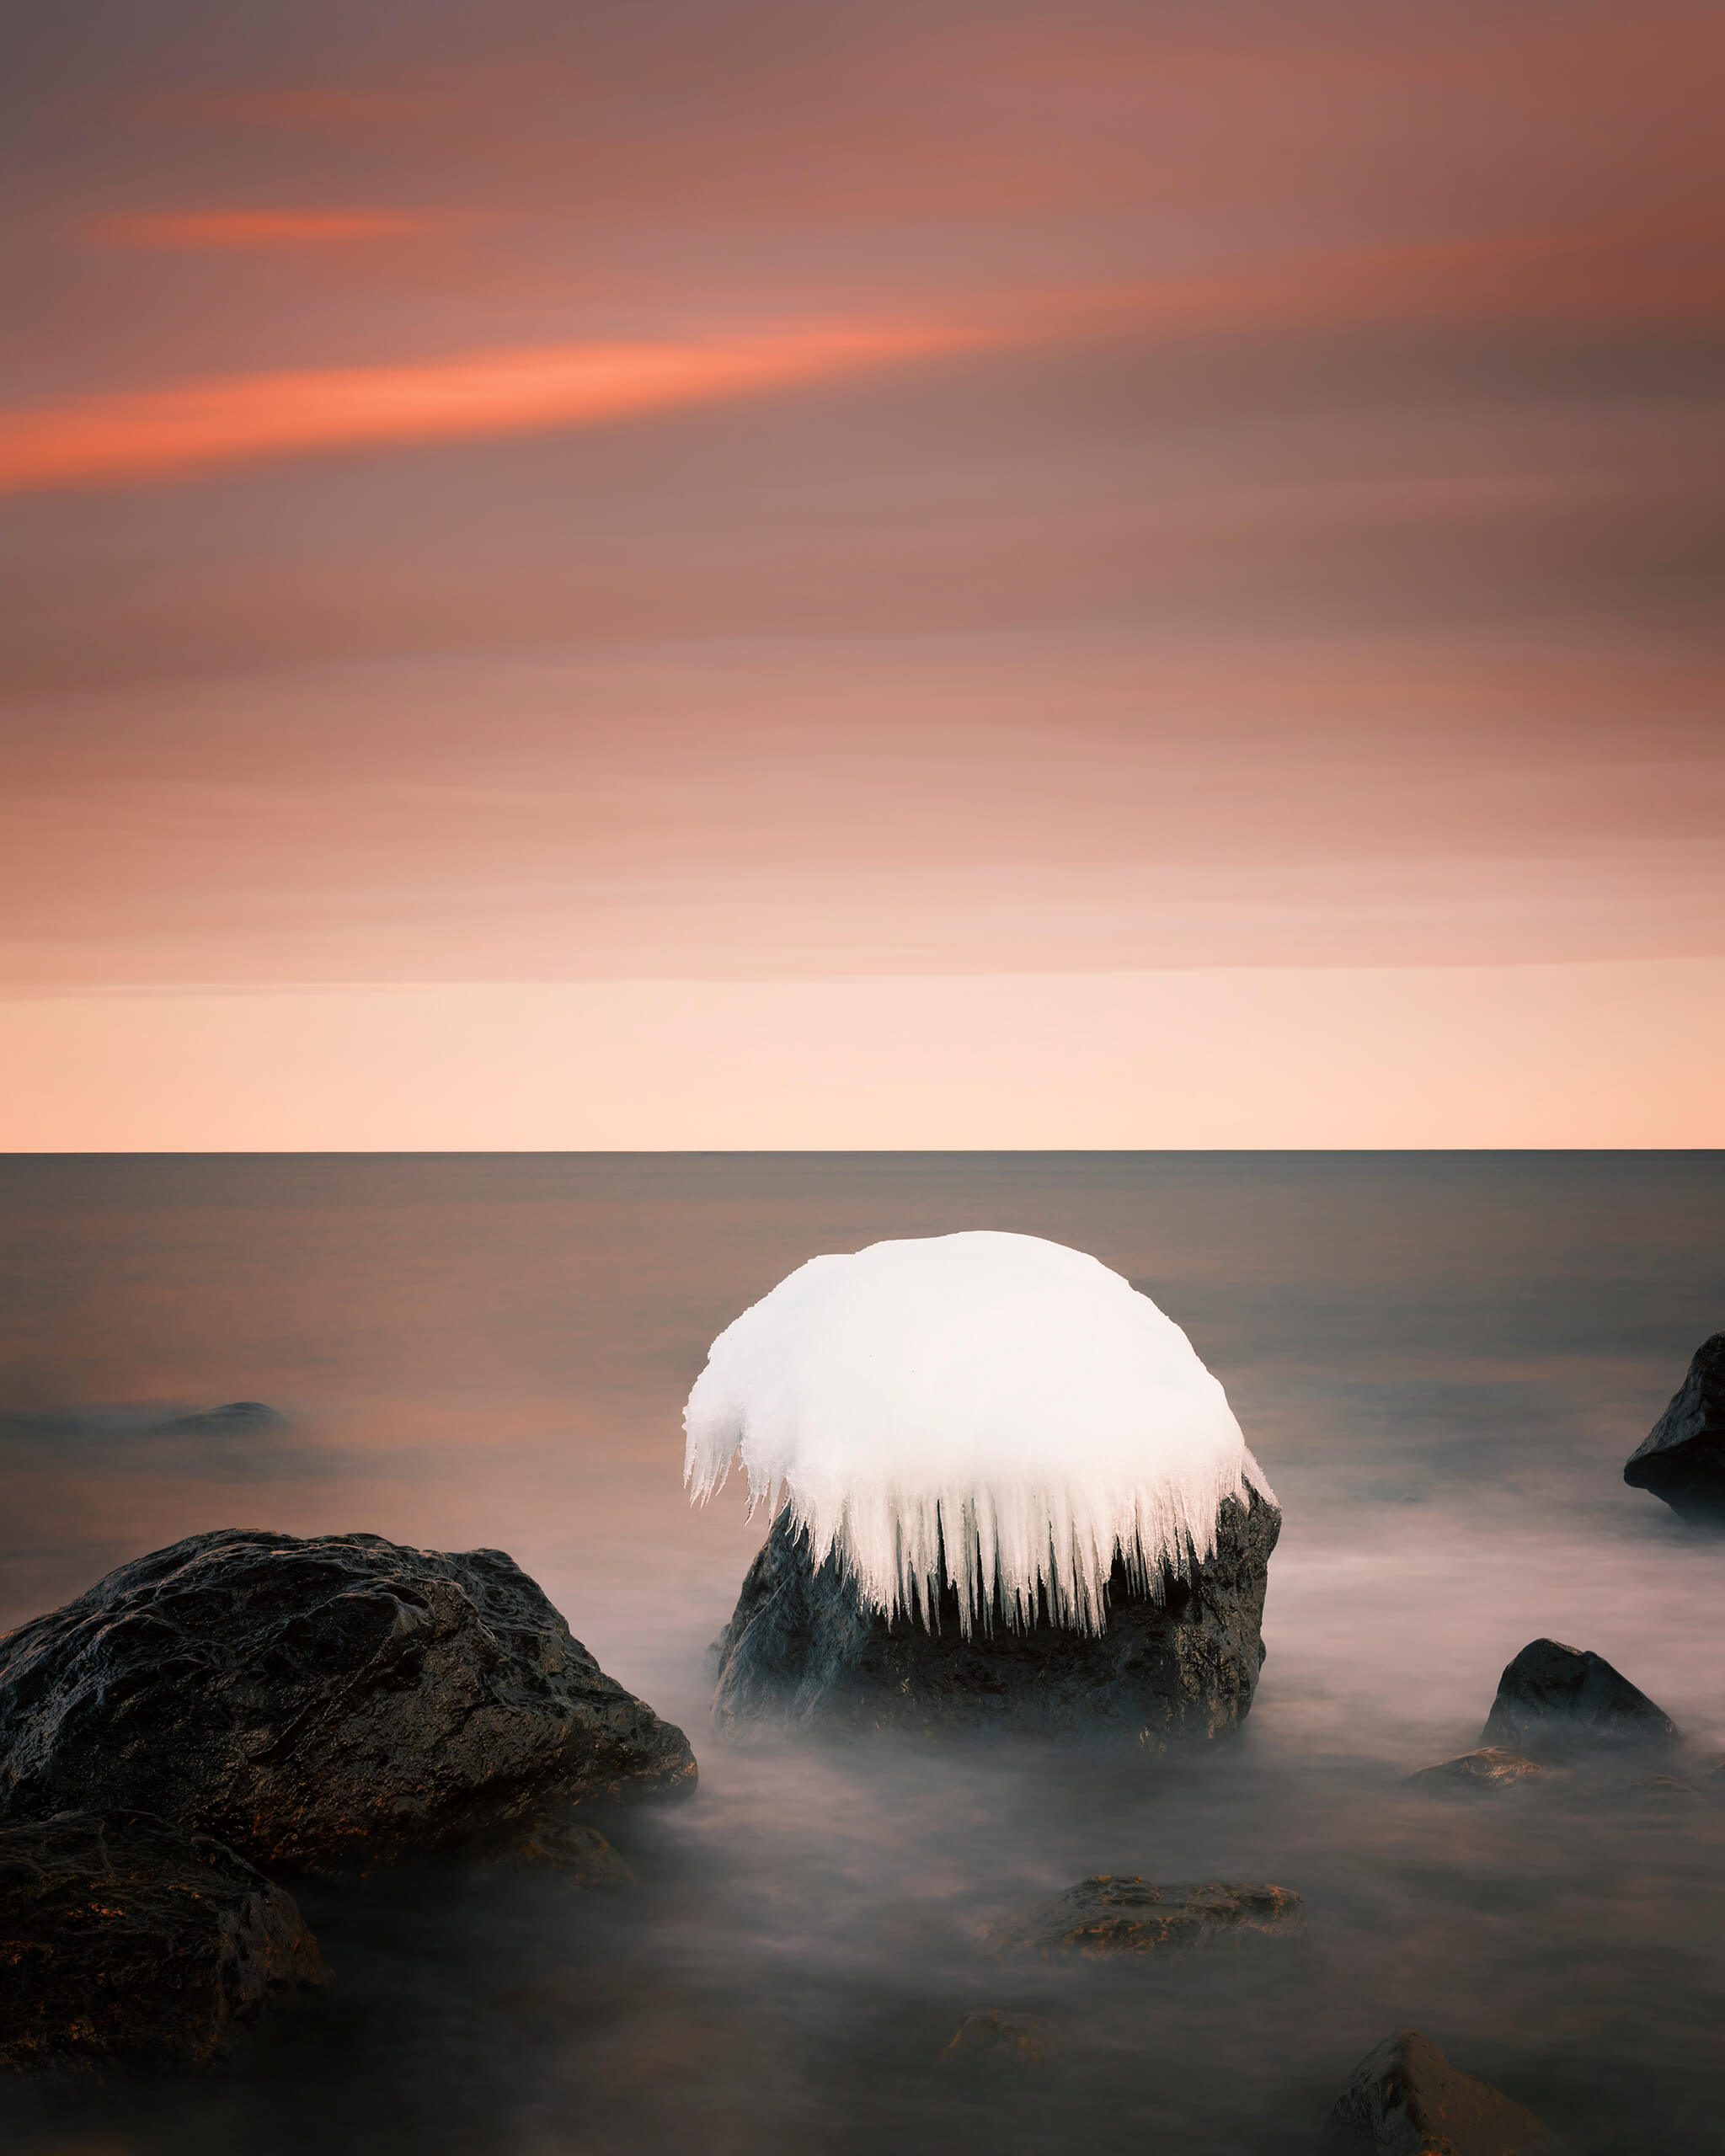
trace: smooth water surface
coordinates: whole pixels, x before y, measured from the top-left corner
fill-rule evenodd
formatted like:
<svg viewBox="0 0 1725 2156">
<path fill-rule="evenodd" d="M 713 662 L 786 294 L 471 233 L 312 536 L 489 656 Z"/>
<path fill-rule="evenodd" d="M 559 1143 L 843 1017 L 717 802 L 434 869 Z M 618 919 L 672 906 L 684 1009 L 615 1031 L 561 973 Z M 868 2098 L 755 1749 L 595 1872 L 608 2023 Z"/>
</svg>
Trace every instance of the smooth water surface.
<svg viewBox="0 0 1725 2156">
<path fill-rule="evenodd" d="M 0 2141 L 36 2156 L 168 2156 L 168 2151 L 761 2152 L 789 2148 L 1214 2152 L 1301 2151 L 1358 2057 L 1406 2024 L 1541 2113 L 1583 2153 L 1725 2148 L 1725 1804 L 1573 1786 L 1473 1805 L 1411 1795 L 1403 1777 L 1475 1742 L 1503 1662 L 1542 1633 L 1603 1652 L 1671 1712 L 1691 1738 L 1690 1781 L 1725 1749 L 1725 1541 L 1685 1527 L 1620 1472 L 1725 1309 L 1725 1155 L 857 1155 L 16 1159 L 0 1164 L 0 1627 L 61 1602 L 119 1561 L 210 1527 L 373 1532 L 430 1548 L 503 1547 L 539 1579 L 606 1668 L 691 1732 L 703 1770 L 698 1797 L 619 1830 L 640 1884 L 613 1897 L 413 1876 L 302 1894 L 337 1982 L 203 2077 L 0 2089 Z M 987 1226 L 1041 1234 L 1089 1250 L 1156 1296 L 1221 1378 L 1286 1512 L 1265 1620 L 1270 1656 L 1247 1732 L 1199 1758 L 1114 1764 L 1010 1747 L 932 1752 L 894 1743 L 722 1748 L 707 1727 L 702 1659 L 761 1534 L 732 1490 L 700 1515 L 682 1497 L 680 1406 L 714 1332 L 805 1257 L 887 1236 Z M 1300 1940 L 1146 1967 L 1001 1968 L 978 1951 L 986 1922 L 1094 1870 L 1279 1881 L 1306 1897 Z M 992 2079 L 940 2059 L 964 2013 L 992 2004 L 1046 2017 L 1046 2063 Z M 272 1403 L 290 1428 L 267 1438 L 147 1435 L 170 1412 L 243 1397 Z"/>
</svg>

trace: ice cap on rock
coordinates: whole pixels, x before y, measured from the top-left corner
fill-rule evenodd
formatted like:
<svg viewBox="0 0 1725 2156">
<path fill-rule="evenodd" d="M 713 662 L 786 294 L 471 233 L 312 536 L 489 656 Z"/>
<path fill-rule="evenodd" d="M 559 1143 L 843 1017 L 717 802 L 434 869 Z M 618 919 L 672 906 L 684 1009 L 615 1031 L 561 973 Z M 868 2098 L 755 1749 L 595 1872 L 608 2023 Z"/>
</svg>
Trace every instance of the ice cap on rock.
<svg viewBox="0 0 1725 2156">
<path fill-rule="evenodd" d="M 793 1524 L 808 1530 L 815 1565 L 836 1550 L 868 1604 L 890 1616 L 915 1610 L 928 1625 L 945 1580 L 958 1588 L 963 1630 L 991 1624 L 996 1598 L 1012 1624 L 1033 1621 L 1040 1588 L 1057 1623 L 1096 1633 L 1106 1625 L 1106 1588 L 1117 1550 L 1139 1588 L 1211 1554 L 1222 1502 L 1272 1493 L 1217 1381 L 1177 1325 L 1146 1295 L 1092 1257 L 1033 1235 L 976 1231 L 887 1242 L 806 1262 L 714 1341 L 686 1408 L 686 1481 L 698 1502 L 721 1488 L 740 1454 L 755 1506 L 788 1507 Z"/>
</svg>

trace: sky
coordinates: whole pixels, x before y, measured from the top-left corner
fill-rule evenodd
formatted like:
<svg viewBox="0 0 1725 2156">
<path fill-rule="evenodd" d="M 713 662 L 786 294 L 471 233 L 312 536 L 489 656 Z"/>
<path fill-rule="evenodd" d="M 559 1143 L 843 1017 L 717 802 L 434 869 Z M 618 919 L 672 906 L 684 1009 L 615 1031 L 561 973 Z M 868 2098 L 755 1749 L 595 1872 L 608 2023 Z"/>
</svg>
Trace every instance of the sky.
<svg viewBox="0 0 1725 2156">
<path fill-rule="evenodd" d="M 1412 3 L 785 0 L 69 5 L 5 11 L 0 152 L 0 1149 L 1721 1144 L 1725 1125 L 1725 13 L 1674 0 Z"/>
</svg>

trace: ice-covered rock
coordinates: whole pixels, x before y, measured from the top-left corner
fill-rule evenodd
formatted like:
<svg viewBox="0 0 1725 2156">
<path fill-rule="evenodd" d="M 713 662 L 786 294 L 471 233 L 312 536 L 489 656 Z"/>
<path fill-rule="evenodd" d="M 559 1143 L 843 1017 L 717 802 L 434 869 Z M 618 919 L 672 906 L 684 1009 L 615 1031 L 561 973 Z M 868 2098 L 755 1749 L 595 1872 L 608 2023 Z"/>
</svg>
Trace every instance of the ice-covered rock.
<svg viewBox="0 0 1725 2156">
<path fill-rule="evenodd" d="M 723 1726 L 776 1720 L 873 1726 L 1001 1722 L 1074 1733 L 1108 1728 L 1155 1749 L 1181 1732 L 1217 1735 L 1247 1711 L 1263 1657 L 1261 1621 L 1268 1564 L 1281 1516 L 1221 1390 L 1178 1326 L 1128 1282 L 1084 1254 L 1031 1236 L 981 1232 L 888 1243 L 806 1263 L 720 1335 L 687 1403 L 686 1476 L 697 1500 L 718 1490 L 740 1454 L 753 1502 L 773 1515 L 771 1532 L 721 1640 L 714 1713 Z"/>
<path fill-rule="evenodd" d="M 1651 1432 L 1625 1465 L 1623 1480 L 1631 1486 L 1648 1489 L 1685 1519 L 1725 1525 L 1725 1331 L 1712 1336 L 1696 1353 L 1684 1382 Z"/>
</svg>

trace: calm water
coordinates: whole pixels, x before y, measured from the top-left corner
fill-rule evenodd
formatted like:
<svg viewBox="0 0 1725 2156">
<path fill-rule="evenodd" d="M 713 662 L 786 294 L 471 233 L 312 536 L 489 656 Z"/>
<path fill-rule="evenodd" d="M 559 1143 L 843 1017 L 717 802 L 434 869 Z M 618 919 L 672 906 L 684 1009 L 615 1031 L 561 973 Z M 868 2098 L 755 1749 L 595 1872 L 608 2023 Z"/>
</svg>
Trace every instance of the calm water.
<svg viewBox="0 0 1725 2156">
<path fill-rule="evenodd" d="M 65 1599 L 117 1561 L 200 1529 L 366 1529 L 426 1547 L 502 1546 L 539 1579 L 606 1668 L 692 1732 L 704 1777 L 697 1801 L 620 1833 L 641 1885 L 612 1898 L 412 1877 L 302 1897 L 338 1982 L 331 1997 L 282 2014 L 234 2061 L 194 2080 L 0 2091 L 0 2140 L 32 2156 L 246 2150 L 543 2152 L 900 2150 L 1295 2152 L 1373 2042 L 1407 2023 L 1541 2112 L 1583 2153 L 1725 2148 L 1725 1808 L 1554 1796 L 1461 1807 L 1407 1795 L 1400 1778 L 1475 1741 L 1503 1662 L 1541 1633 L 1599 1650 L 1677 1717 L 1702 1765 L 1725 1751 L 1725 1548 L 1621 1484 L 1621 1467 L 1725 1312 L 1725 1155 L 1085 1155 L 13 1159 L 0 1170 L 0 1628 Z M 1119 1768 L 1034 1752 L 718 1747 L 707 1730 L 702 1660 L 760 1537 L 730 1497 L 694 1516 L 681 1495 L 680 1406 L 713 1333 L 806 1256 L 879 1238 L 984 1225 L 1039 1233 L 1091 1251 L 1156 1296 L 1221 1378 L 1286 1510 L 1265 1622 L 1270 1656 L 1247 1734 L 1204 1758 Z M 1001 1972 L 976 1952 L 986 1920 L 1096 1870 L 1280 1881 L 1307 1897 L 1301 1940 L 1160 1967 Z M 994 2004 L 1048 2018 L 1048 2064 L 1001 2084 L 937 2063 L 964 2012 Z M 142 1435 L 164 1412 L 261 1398 L 291 1417 L 281 1438 L 184 1440 Z"/>
</svg>

